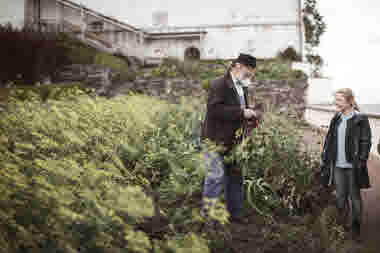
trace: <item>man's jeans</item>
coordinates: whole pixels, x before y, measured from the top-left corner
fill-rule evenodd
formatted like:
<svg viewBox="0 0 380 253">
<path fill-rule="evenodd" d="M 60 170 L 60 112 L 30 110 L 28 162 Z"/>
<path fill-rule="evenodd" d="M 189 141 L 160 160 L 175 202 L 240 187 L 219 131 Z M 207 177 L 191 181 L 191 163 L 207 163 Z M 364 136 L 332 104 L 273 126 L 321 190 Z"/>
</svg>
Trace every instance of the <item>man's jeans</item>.
<svg viewBox="0 0 380 253">
<path fill-rule="evenodd" d="M 225 201 L 226 199 L 227 209 L 231 217 L 238 217 L 241 213 L 242 208 L 244 203 L 243 180 L 242 175 L 235 175 L 232 173 L 225 173 L 225 165 L 223 162 L 223 158 L 218 153 L 214 152 L 204 152 L 204 158 L 206 170 L 206 175 L 204 184 L 203 199 L 203 210 L 209 210 L 215 207 L 215 205 L 224 187 Z"/>
<path fill-rule="evenodd" d="M 337 207 L 340 212 L 342 212 L 338 215 L 343 215 L 343 212 L 347 212 L 348 197 L 352 198 L 351 199 L 352 207 L 352 223 L 356 222 L 360 224 L 361 223 L 362 203 L 362 199 L 360 193 L 360 189 L 357 183 L 357 179 L 355 176 L 355 168 L 342 168 L 336 167 L 334 171 L 334 175 L 336 188 L 337 202 Z"/>
</svg>

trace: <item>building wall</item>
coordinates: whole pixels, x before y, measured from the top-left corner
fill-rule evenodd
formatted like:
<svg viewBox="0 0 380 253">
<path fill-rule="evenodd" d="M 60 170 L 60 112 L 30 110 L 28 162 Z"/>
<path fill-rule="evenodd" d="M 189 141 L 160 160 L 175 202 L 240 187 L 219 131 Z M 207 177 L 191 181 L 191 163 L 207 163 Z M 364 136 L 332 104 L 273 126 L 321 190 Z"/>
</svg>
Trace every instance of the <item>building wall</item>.
<svg viewBox="0 0 380 253">
<path fill-rule="evenodd" d="M 156 51 L 166 52 L 167 55 L 182 58 L 184 51 L 187 47 L 194 46 L 200 50 L 201 55 L 201 59 L 227 59 L 236 58 L 239 53 L 243 52 L 252 54 L 259 58 L 270 58 L 274 57 L 280 52 L 290 46 L 294 47 L 301 54 L 300 39 L 298 35 L 298 30 L 296 25 L 253 25 L 235 26 L 229 26 L 227 25 L 214 27 L 212 26 L 206 26 L 198 30 L 204 30 L 208 32 L 199 39 L 188 40 L 171 40 L 163 39 L 160 41 L 154 41 L 144 45 L 148 47 L 147 54 L 151 57 L 158 57 Z M 189 28 L 179 28 L 155 29 L 150 29 L 151 32 L 181 32 L 188 30 L 197 31 L 197 27 Z"/>
<path fill-rule="evenodd" d="M 211 29 L 207 29 L 207 34 L 202 43 L 202 50 L 201 55 L 203 59 L 226 58 L 234 58 L 241 52 L 245 52 L 250 53 L 259 58 L 271 58 L 276 56 L 278 52 L 284 50 L 289 46 L 293 46 L 300 53 L 300 43 L 296 26 L 280 25 L 252 25 L 248 27 L 243 27 L 229 28 L 227 25 L 225 28 Z"/>
<path fill-rule="evenodd" d="M 299 0 L 268 0 L 260 3 L 251 1 L 243 8 L 235 8 L 230 1 L 217 4 L 205 3 L 204 12 L 194 20 L 194 15 L 192 15 L 191 23 L 195 29 L 206 30 L 207 34 L 202 37 L 201 41 L 197 39 L 167 39 L 151 41 L 142 44 L 135 33 L 125 31 L 126 35 L 114 32 L 107 32 L 99 36 L 112 43 L 124 53 L 137 56 L 152 57 L 158 57 L 158 50 L 162 51 L 160 55 L 176 57 L 183 59 L 186 48 L 193 46 L 199 49 L 202 59 L 225 59 L 234 58 L 241 52 L 248 52 L 259 58 L 269 58 L 274 57 L 282 50 L 292 45 L 298 52 L 302 51 L 302 40 L 297 23 L 298 17 Z M 42 11 L 41 19 L 63 19 L 79 27 L 83 24 L 80 10 L 64 6 L 57 9 L 57 1 L 41 0 Z M 168 7 L 169 21 L 175 10 L 181 12 L 178 4 L 174 3 Z M 104 29 L 108 31 L 121 29 L 117 26 L 104 20 Z M 189 24 L 185 16 L 177 20 L 175 24 Z M 208 26 L 195 26 L 203 19 L 209 21 Z M 87 23 L 100 18 L 87 15 L 85 21 Z M 168 27 L 172 32 L 187 29 L 182 27 Z M 211 9 L 214 8 L 212 19 L 206 9 Z M 24 0 L 29 3 L 28 8 L 32 8 L 33 0 Z M 149 8 L 143 15 L 152 15 Z M 189 7 L 188 12 L 195 6 Z M 187 4 L 182 3 L 182 8 Z M 225 23 L 230 25 L 219 25 Z M 34 12 L 29 10 L 29 14 Z M 212 23 L 219 24 L 216 26 Z"/>
<path fill-rule="evenodd" d="M 195 1 L 161 0 L 163 1 L 151 0 L 132 0 L 121 2 L 118 9 L 111 5 L 106 6 L 101 2 L 90 0 L 81 0 L 82 3 L 96 10 L 101 10 L 114 16 L 143 27 L 152 25 L 154 13 L 161 12 L 168 12 L 168 25 L 183 26 L 214 24 L 225 24 L 241 22 L 245 22 L 266 21 L 270 22 L 275 21 L 295 21 L 297 17 L 298 0 L 268 0 L 264 1 L 244 0 L 235 1 L 227 0 L 211 0 L 199 2 Z"/>
<path fill-rule="evenodd" d="M 63 5 L 61 8 L 62 12 L 63 20 L 68 21 L 73 24 L 76 25 L 81 26 L 82 24 L 82 19 L 80 10 L 78 9 L 71 8 L 67 6 Z"/>
<path fill-rule="evenodd" d="M 174 57 L 183 60 L 184 56 L 185 50 L 190 47 L 194 47 L 200 49 L 200 43 L 199 39 L 193 38 L 195 39 L 176 39 L 154 40 L 146 40 L 144 44 L 144 57 L 152 57 L 157 58 L 164 57 Z"/>
<path fill-rule="evenodd" d="M 49 19 L 56 20 L 58 17 L 58 6 L 56 2 L 57 1 L 45 0 L 40 0 L 41 2 L 41 19 Z"/>
</svg>

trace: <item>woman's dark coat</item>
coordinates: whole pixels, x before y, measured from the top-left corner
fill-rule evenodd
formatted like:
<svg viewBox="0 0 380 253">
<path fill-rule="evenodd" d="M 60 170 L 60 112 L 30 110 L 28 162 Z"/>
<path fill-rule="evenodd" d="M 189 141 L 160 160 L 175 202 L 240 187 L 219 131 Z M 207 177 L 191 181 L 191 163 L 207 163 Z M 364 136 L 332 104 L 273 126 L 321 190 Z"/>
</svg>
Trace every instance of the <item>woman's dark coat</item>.
<svg viewBox="0 0 380 253">
<path fill-rule="evenodd" d="M 347 120 L 347 124 L 345 142 L 346 143 L 345 148 L 346 158 L 348 162 L 352 163 L 356 173 L 356 177 L 360 188 L 370 188 L 370 184 L 368 172 L 367 162 L 371 147 L 371 130 L 368 118 L 366 115 L 359 113 L 355 113 L 352 118 Z M 321 158 L 322 158 L 322 166 L 325 166 L 335 168 L 335 164 L 337 155 L 337 127 L 341 121 L 340 113 L 337 113 L 331 120 L 328 132 L 325 140 Z M 330 182 L 332 181 L 333 173 L 330 173 Z"/>
</svg>

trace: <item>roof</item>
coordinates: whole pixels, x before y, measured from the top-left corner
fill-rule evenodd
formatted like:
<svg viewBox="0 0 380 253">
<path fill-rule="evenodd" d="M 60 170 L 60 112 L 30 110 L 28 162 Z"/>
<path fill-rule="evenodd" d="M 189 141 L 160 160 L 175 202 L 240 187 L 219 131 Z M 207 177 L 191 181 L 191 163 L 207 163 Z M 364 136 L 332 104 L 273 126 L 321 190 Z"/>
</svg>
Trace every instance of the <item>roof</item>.
<svg viewBox="0 0 380 253">
<path fill-rule="evenodd" d="M 159 32 L 153 33 L 146 33 L 146 39 L 167 39 L 186 38 L 195 38 L 199 37 L 203 34 L 205 34 L 208 32 L 204 31 L 199 31 L 195 32 L 195 31 L 193 32 L 169 32 L 163 33 Z"/>
</svg>

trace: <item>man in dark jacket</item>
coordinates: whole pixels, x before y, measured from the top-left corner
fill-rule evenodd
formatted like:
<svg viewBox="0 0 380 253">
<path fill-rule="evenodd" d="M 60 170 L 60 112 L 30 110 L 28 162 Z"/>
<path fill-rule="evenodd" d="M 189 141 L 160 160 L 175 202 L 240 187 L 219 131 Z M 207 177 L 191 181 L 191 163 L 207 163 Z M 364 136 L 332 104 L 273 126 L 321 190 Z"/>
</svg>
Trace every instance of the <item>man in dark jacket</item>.
<svg viewBox="0 0 380 253">
<path fill-rule="evenodd" d="M 256 67 L 256 58 L 250 55 L 244 54 L 240 54 L 238 58 L 234 60 L 230 68 L 224 76 L 213 81 L 210 87 L 208 96 L 206 117 L 202 127 L 202 141 L 208 140 L 216 144 L 220 149 L 217 151 L 205 150 L 204 154 L 205 158 L 207 172 L 204 185 L 203 200 L 203 205 L 201 211 L 202 217 L 207 217 L 210 211 L 215 205 L 224 185 L 225 199 L 227 203 L 227 209 L 230 215 L 230 220 L 236 222 L 242 222 L 241 212 L 243 205 L 244 198 L 243 191 L 243 179 L 241 174 L 238 169 L 233 167 L 233 164 L 227 164 L 223 159 L 229 154 L 234 146 L 242 141 L 242 136 L 237 136 L 237 130 L 242 129 L 245 125 L 246 120 L 254 120 L 257 114 L 253 109 L 247 108 L 247 91 L 242 87 L 255 75 Z"/>
</svg>

